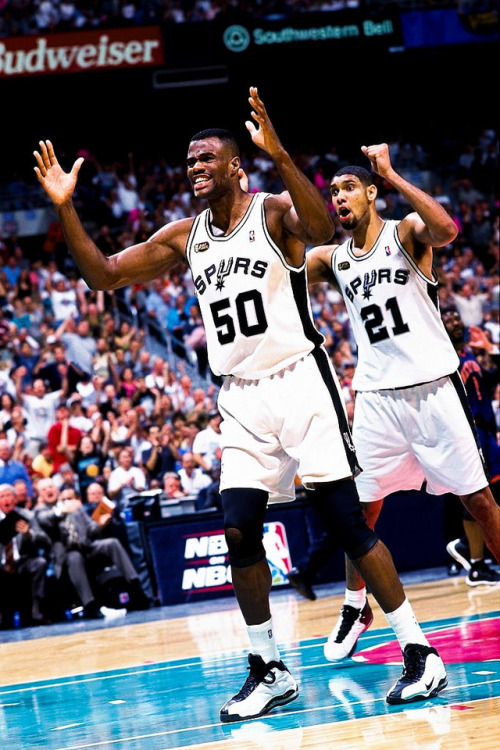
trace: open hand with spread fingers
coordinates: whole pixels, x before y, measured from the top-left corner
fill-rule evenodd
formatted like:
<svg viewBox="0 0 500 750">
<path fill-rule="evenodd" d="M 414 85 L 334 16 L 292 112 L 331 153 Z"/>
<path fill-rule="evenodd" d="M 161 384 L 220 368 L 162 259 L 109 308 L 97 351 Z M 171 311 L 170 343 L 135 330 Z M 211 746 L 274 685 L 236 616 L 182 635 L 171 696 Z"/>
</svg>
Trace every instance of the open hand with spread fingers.
<svg viewBox="0 0 500 750">
<path fill-rule="evenodd" d="M 255 120 L 259 127 L 257 128 L 253 122 L 247 120 L 245 123 L 254 143 L 265 151 L 271 156 L 277 152 L 284 149 L 276 133 L 256 87 L 250 87 L 250 94 L 249 101 L 253 109 L 250 116 Z"/>
<path fill-rule="evenodd" d="M 70 173 L 65 172 L 61 167 L 55 155 L 53 146 L 50 140 L 45 141 L 40 141 L 40 152 L 36 151 L 34 153 L 37 164 L 34 169 L 38 179 L 47 194 L 56 205 L 60 205 L 71 199 L 73 193 L 75 188 L 79 171 L 84 160 L 83 157 L 79 157 L 74 163 Z"/>
</svg>

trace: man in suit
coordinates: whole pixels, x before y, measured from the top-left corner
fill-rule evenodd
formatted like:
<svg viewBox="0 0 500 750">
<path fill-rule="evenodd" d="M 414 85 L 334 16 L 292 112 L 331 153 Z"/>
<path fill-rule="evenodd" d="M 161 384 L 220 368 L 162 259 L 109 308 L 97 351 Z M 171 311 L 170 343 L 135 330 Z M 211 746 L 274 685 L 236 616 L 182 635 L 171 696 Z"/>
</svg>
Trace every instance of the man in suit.
<svg viewBox="0 0 500 750">
<path fill-rule="evenodd" d="M 39 625 L 47 622 L 43 612 L 45 593 L 45 575 L 48 562 L 42 551 L 49 548 L 50 540 L 39 526 L 35 516 L 32 512 L 23 508 L 16 508 L 17 497 L 14 486 L 3 482 L 0 486 L 0 524 L 11 512 L 16 511 L 18 518 L 14 526 L 14 534 L 10 540 L 4 535 L 0 544 L 0 592 L 1 626 L 5 628 L 12 627 L 14 611 L 23 611 L 25 603 L 22 599 L 28 599 L 29 592 L 30 608 L 26 624 Z"/>
<path fill-rule="evenodd" d="M 38 487 L 40 503 L 36 511 L 40 525 L 52 539 L 61 571 L 66 568 L 70 579 L 84 609 L 84 616 L 90 619 L 99 618 L 101 614 L 89 577 L 89 571 L 98 570 L 100 565 L 112 563 L 118 567 L 129 587 L 131 599 L 129 609 L 147 608 L 149 604 L 141 589 L 137 573 L 126 551 L 119 540 L 113 537 L 102 538 L 103 529 L 111 518 L 110 514 L 101 516 L 98 523 L 92 520 L 84 508 L 74 489 L 70 488 L 54 492 L 52 488 L 53 479 L 40 480 Z M 57 575 L 59 566 L 55 566 Z"/>
</svg>

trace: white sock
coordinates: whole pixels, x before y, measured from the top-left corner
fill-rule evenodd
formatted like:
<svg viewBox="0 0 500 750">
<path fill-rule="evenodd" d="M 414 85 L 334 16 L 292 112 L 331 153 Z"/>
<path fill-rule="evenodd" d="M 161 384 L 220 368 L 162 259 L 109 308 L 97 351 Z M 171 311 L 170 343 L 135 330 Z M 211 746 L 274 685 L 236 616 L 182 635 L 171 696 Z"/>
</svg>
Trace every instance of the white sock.
<svg viewBox="0 0 500 750">
<path fill-rule="evenodd" d="M 358 590 L 351 590 L 347 588 L 345 590 L 344 604 L 348 605 L 357 609 L 361 609 L 364 607 L 366 600 L 366 588 L 364 587 Z"/>
<path fill-rule="evenodd" d="M 260 655 L 265 663 L 272 661 L 280 661 L 280 656 L 277 645 L 275 640 L 271 617 L 269 620 L 261 624 L 247 626 L 248 634 L 251 646 L 251 653 Z"/>
<path fill-rule="evenodd" d="M 390 613 L 384 613 L 389 624 L 393 629 L 403 651 L 407 643 L 413 643 L 430 646 L 415 616 L 411 604 L 406 598 L 402 605 L 397 609 Z"/>
</svg>

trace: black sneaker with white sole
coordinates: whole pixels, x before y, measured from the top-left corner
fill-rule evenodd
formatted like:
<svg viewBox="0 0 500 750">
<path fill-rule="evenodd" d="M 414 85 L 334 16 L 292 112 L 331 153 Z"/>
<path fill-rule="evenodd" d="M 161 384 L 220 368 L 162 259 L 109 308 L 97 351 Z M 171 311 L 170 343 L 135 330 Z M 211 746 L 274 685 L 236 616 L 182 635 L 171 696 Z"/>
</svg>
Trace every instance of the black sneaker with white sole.
<svg viewBox="0 0 500 750">
<path fill-rule="evenodd" d="M 263 716 L 277 706 L 284 705 L 296 699 L 299 693 L 297 684 L 287 668 L 282 661 L 271 661 L 266 664 L 260 655 L 248 654 L 249 674 L 243 686 L 239 692 L 224 704 L 220 712 L 220 720 L 224 723 L 250 719 Z"/>
<path fill-rule="evenodd" d="M 419 644 L 407 644 L 403 652 L 403 660 L 404 664 L 403 673 L 387 694 L 386 701 L 390 704 L 401 704 L 424 700 L 435 697 L 448 683 L 445 667 L 435 648 Z"/>
<path fill-rule="evenodd" d="M 500 581 L 500 574 L 488 565 L 484 559 L 471 564 L 469 572 L 467 573 L 466 580 L 467 585 L 471 586 L 486 585 L 497 585 Z"/>
</svg>

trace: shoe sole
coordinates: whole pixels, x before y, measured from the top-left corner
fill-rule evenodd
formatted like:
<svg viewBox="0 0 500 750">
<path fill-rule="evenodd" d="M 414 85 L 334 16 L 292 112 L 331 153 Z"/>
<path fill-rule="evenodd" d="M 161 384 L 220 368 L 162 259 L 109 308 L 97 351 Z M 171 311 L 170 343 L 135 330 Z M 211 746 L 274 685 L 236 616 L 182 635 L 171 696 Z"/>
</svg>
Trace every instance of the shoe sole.
<svg viewBox="0 0 500 750">
<path fill-rule="evenodd" d="M 420 701 L 430 699 L 435 697 L 448 685 L 448 681 L 446 677 L 443 677 L 440 681 L 436 687 L 431 691 L 427 693 L 422 693 L 407 699 L 396 697 L 386 696 L 386 702 L 391 705 L 398 705 Z"/>
<path fill-rule="evenodd" d="M 462 565 L 462 566 L 467 572 L 470 571 L 471 567 L 469 560 L 458 553 L 452 543 L 446 544 L 446 550 L 450 556 Z"/>
<path fill-rule="evenodd" d="M 242 716 L 237 714 L 220 714 L 220 719 L 222 723 L 226 723 L 249 720 L 260 717 L 270 712 L 275 707 L 288 704 L 297 698 L 299 694 L 299 690 L 290 690 L 281 696 L 271 699 L 262 710 L 258 713 L 246 716 Z"/>
<path fill-rule="evenodd" d="M 500 583 L 499 579 L 495 581 L 481 580 L 476 580 L 478 581 L 470 580 L 467 576 L 466 581 L 467 585 L 473 587 L 482 585 L 493 586 L 498 586 Z"/>
<path fill-rule="evenodd" d="M 374 617 L 372 612 L 370 609 L 370 619 L 366 624 L 363 631 L 359 634 L 353 646 L 347 655 L 338 659 L 332 659 L 328 657 L 324 654 L 325 658 L 328 662 L 333 663 L 338 663 L 343 661 L 351 657 L 354 653 L 356 649 L 359 639 L 364 632 L 370 627 L 373 622 Z"/>
</svg>

